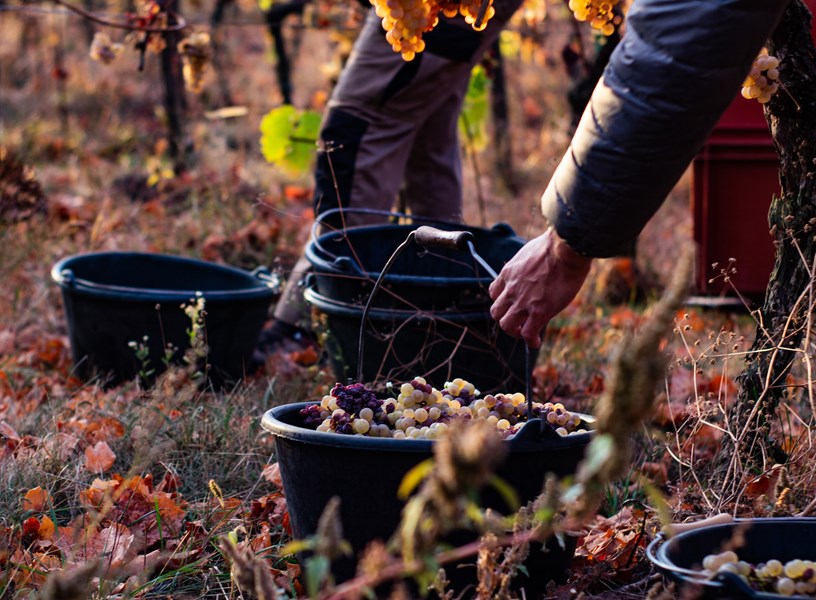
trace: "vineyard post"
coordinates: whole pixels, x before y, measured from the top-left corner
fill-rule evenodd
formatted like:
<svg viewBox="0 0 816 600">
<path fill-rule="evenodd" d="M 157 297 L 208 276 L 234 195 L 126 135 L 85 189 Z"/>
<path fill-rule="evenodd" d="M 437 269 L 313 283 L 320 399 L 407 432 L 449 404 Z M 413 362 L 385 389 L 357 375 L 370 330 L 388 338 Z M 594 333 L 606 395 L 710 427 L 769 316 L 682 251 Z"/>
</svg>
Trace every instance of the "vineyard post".
<svg viewBox="0 0 816 600">
<path fill-rule="evenodd" d="M 816 114 L 816 53 L 810 28 L 811 14 L 802 0 L 791 0 L 769 42 L 769 52 L 780 60 L 779 77 L 781 88 L 765 106 L 765 114 L 780 161 L 780 196 L 772 200 L 769 212 L 769 225 L 776 249 L 775 262 L 759 317 L 756 337 L 739 378 L 738 400 L 729 414 L 730 429 L 737 438 L 724 437 L 727 452 L 720 452 L 719 469 L 726 483 L 725 493 L 737 493 L 742 475 L 749 469 L 766 467 L 762 461 L 769 458 L 782 463 L 786 456 L 770 437 L 770 427 L 777 407 L 786 390 L 787 378 L 806 336 L 810 335 L 809 315 L 813 308 L 813 272 L 816 253 Z M 764 448 L 771 448 L 770 456 L 762 452 Z M 740 227 L 736 218 L 731 226 Z"/>
<path fill-rule="evenodd" d="M 184 133 L 183 112 L 186 107 L 186 101 L 184 97 L 184 86 L 181 67 L 181 60 L 177 47 L 179 40 L 179 32 L 171 30 L 162 33 L 166 44 L 160 55 L 161 71 L 164 90 L 164 106 L 166 114 L 168 129 L 168 150 L 173 163 L 173 169 L 176 174 L 183 173 L 187 169 L 184 143 Z M 168 16 L 168 26 L 177 24 L 175 16 L 180 10 L 180 0 L 160 0 L 159 3 Z"/>
<path fill-rule="evenodd" d="M 497 38 L 493 45 L 492 50 L 493 61 L 492 66 L 491 91 L 490 95 L 491 113 L 495 137 L 495 156 L 497 171 L 508 191 L 514 196 L 518 194 L 519 189 L 513 168 L 511 136 L 510 138 L 504 61 L 501 51 L 500 40 Z"/>
<path fill-rule="evenodd" d="M 215 73 L 219 88 L 221 92 L 222 100 L 225 106 L 232 106 L 234 103 L 229 86 L 228 80 L 222 59 L 222 50 L 219 35 L 219 27 L 223 19 L 227 5 L 232 4 L 233 0 L 217 0 L 210 20 L 211 30 L 212 58 L 213 69 Z"/>
</svg>

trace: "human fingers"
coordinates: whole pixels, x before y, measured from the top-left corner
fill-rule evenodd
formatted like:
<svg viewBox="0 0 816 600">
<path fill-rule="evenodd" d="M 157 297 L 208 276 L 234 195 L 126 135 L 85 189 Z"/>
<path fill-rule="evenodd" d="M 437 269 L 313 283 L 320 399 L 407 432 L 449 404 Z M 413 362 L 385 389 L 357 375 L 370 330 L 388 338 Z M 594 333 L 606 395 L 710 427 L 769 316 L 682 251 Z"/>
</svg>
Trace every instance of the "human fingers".
<svg viewBox="0 0 816 600">
<path fill-rule="evenodd" d="M 490 285 L 488 291 L 490 298 L 495 301 L 502 293 L 506 287 L 506 283 L 504 278 L 500 272 L 498 276 Z"/>
<path fill-rule="evenodd" d="M 528 315 L 523 324 L 520 330 L 520 336 L 530 348 L 539 348 L 542 343 L 542 333 L 549 321 L 549 319 L 536 319 L 533 315 Z"/>
<path fill-rule="evenodd" d="M 496 319 L 500 327 L 507 333 L 513 337 L 520 338 L 523 327 L 527 318 L 527 314 L 526 311 L 520 310 L 515 306 L 511 306 L 502 317 Z"/>
</svg>

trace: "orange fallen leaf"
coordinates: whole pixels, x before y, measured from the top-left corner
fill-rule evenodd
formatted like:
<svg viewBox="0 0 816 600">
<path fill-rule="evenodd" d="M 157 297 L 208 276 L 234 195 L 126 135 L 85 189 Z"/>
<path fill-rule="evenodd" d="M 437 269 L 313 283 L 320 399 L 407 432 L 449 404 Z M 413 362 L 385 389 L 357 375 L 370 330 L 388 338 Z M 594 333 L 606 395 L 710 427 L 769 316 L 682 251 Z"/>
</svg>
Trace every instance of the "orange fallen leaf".
<svg viewBox="0 0 816 600">
<path fill-rule="evenodd" d="M 86 461 L 85 465 L 87 470 L 91 472 L 96 472 L 100 473 L 108 471 L 113 465 L 116 459 L 116 455 L 105 441 L 98 441 L 95 445 L 87 447 L 85 451 L 85 455 Z"/>
<path fill-rule="evenodd" d="M 53 521 L 47 516 L 43 516 L 40 522 L 38 531 L 38 535 L 39 539 L 44 540 L 53 540 L 56 532 L 56 527 Z"/>
<path fill-rule="evenodd" d="M 22 506 L 23 510 L 35 512 L 42 512 L 51 501 L 50 493 L 38 486 L 29 490 L 24 496 L 22 502 Z"/>
<path fill-rule="evenodd" d="M 284 196 L 287 201 L 306 200 L 310 199 L 312 195 L 312 191 L 311 188 L 295 185 L 287 185 L 284 189 Z"/>
<path fill-rule="evenodd" d="M 279 463 L 275 462 L 264 467 L 262 475 L 266 480 L 274 485 L 280 489 L 284 488 L 281 475 L 280 471 L 280 467 Z"/>
<path fill-rule="evenodd" d="M 310 346 L 301 351 L 296 351 L 291 353 L 291 357 L 294 362 L 302 366 L 309 366 L 315 364 L 319 357 L 314 347 Z"/>
</svg>

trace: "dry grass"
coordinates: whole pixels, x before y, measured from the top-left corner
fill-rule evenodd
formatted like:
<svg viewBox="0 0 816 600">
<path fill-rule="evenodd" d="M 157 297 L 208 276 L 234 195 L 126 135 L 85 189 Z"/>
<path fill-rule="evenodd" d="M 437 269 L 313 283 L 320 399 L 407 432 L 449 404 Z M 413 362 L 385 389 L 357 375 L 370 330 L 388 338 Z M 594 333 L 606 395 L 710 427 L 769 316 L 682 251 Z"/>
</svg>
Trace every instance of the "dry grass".
<svg viewBox="0 0 816 600">
<path fill-rule="evenodd" d="M 0 14 L 0 142 L 33 168 L 47 198 L 47 214 L 0 226 L 0 421 L 27 439 L 28 449 L 12 458 L 0 451 L 0 526 L 18 536 L 22 522 L 33 513 L 21 503 L 25 492 L 38 486 L 50 493 L 52 520 L 63 526 L 88 510 L 78 499 L 98 475 L 84 468 L 84 451 L 95 439 L 86 426 L 112 419 L 122 425 L 122 435 L 109 437 L 116 461 L 108 473 L 175 478 L 190 522 L 207 524 L 209 536 L 180 545 L 180 552 L 201 543 L 213 560 L 141 579 L 126 594 L 143 597 L 240 597 L 226 563 L 215 549 L 215 538 L 239 527 L 242 542 L 261 528 L 250 516 L 252 503 L 277 490 L 261 473 L 274 454 L 271 438 L 258 427 L 262 412 L 276 404 L 319 397 L 333 380 L 326 370 L 276 358 L 238 388 L 219 392 L 195 388 L 183 370 L 149 392 L 132 383 L 111 390 L 71 380 L 64 313 L 58 291 L 50 281 L 49 269 L 61 256 L 93 250 L 148 250 L 209 258 L 248 268 L 264 263 L 286 274 L 308 234 L 311 214 L 308 194 L 294 194 L 291 185 L 309 186 L 308 177 L 291 181 L 263 162 L 257 147 L 260 116 L 280 102 L 270 56 L 270 46 L 261 27 L 226 27 L 222 31 L 232 95 L 249 112 L 239 119 L 211 120 L 204 114 L 222 104 L 212 79 L 202 96 L 190 97 L 186 133 L 195 157 L 188 173 L 147 185 L 146 178 L 167 168 L 157 59 L 150 55 L 141 74 L 131 53 L 107 68 L 88 59 L 85 32 L 76 18 L 62 14 L 20 14 L 3 10 Z M 607 490 L 604 511 L 614 515 L 627 500 L 645 500 L 639 477 L 646 476 L 665 491 L 676 519 L 693 518 L 721 510 L 750 515 L 805 512 L 813 496 L 813 399 L 809 394 L 807 364 L 801 363 L 786 383 L 789 393 L 772 430 L 789 454 L 785 472 L 738 473 L 744 481 L 761 480 L 736 500 L 722 498 L 707 469 L 721 436 L 733 434 L 724 418 L 736 395 L 733 385 L 755 325 L 747 315 L 689 310 L 677 315 L 676 330 L 662 348 L 672 362 L 654 421 L 637 436 L 630 472 Z M 522 236 L 534 236 L 546 226 L 537 209 L 539 197 L 568 140 L 563 74 L 559 63 L 508 61 L 514 155 L 521 182 L 519 195 L 511 198 L 498 182 L 490 152 L 478 155 L 481 177 L 477 183 L 471 163 L 466 160 L 466 220 L 478 223 L 478 188 L 486 199 L 486 222 L 508 221 Z M 565 398 L 572 410 L 591 412 L 601 392 L 611 349 L 641 322 L 642 303 L 608 304 L 605 290 L 617 267 L 600 263 L 578 301 L 553 324 L 536 370 L 536 391 L 543 396 Z M 680 242 L 689 237 L 688 184 L 684 179 L 641 237 L 637 261 L 647 299 L 666 282 Z M 332 57 L 332 44 L 326 32 L 304 30 L 294 71 L 295 103 L 318 108 L 329 81 L 319 67 Z M 63 98 L 52 72 L 55 48 L 62 50 L 67 77 Z M 554 28 L 541 55 L 555 61 L 567 30 Z M 285 536 L 279 523 L 270 538 L 273 566 L 285 568 L 275 553 Z M 113 570 L 102 589 L 110 591 L 130 575 Z M 232 506 L 227 511 L 208 484 L 212 479 Z M 207 18 L 207 6 L 193 8 L 187 15 L 196 21 Z M 231 19 L 261 18 L 256 10 L 229 15 Z M 67 107 L 67 120 L 59 118 L 60 101 Z"/>
</svg>

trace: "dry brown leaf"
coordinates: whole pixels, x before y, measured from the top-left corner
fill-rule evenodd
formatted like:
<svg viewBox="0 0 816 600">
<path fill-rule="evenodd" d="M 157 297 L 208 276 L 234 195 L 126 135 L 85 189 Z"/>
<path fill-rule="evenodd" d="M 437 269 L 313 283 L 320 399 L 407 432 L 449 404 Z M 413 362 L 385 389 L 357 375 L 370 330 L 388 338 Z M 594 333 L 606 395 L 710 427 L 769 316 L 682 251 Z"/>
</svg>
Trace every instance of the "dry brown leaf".
<svg viewBox="0 0 816 600">
<path fill-rule="evenodd" d="M 115 462 L 116 456 L 109 446 L 106 441 L 100 441 L 95 444 L 86 448 L 85 453 L 86 462 L 85 463 L 86 469 L 91 472 L 103 473 L 109 470 Z"/>
</svg>

